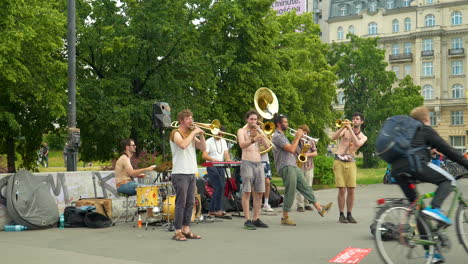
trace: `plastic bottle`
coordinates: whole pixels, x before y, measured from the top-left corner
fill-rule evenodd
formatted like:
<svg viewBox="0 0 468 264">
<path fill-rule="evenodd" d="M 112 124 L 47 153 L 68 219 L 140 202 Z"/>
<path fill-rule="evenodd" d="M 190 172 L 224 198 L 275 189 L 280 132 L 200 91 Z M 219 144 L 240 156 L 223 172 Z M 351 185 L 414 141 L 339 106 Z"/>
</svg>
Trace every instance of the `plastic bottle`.
<svg viewBox="0 0 468 264">
<path fill-rule="evenodd" d="M 139 215 L 138 220 L 138 228 L 142 228 L 142 222 L 141 215 Z"/>
<path fill-rule="evenodd" d="M 59 222 L 60 220 L 59 225 L 59 229 L 64 229 L 64 214 L 62 214 L 64 213 L 60 214 L 60 218 Z"/>
<path fill-rule="evenodd" d="M 4 231 L 20 231 L 27 230 L 27 227 L 26 227 L 22 225 L 4 225 Z"/>
</svg>

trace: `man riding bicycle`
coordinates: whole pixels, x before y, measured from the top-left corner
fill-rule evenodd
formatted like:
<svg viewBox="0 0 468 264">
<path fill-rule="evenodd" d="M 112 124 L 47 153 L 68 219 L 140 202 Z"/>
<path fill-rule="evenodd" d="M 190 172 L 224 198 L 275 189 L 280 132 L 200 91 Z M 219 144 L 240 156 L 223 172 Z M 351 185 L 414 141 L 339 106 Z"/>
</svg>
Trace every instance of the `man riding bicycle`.
<svg viewBox="0 0 468 264">
<path fill-rule="evenodd" d="M 456 184 L 454 177 L 449 173 L 431 162 L 431 149 L 435 149 L 453 161 L 468 169 L 468 160 L 447 144 L 438 134 L 435 130 L 430 127 L 429 110 L 424 106 L 415 108 L 411 111 L 410 116 L 414 119 L 423 123 L 423 125 L 416 133 L 411 142 L 411 148 L 421 148 L 421 150 L 416 152 L 416 156 L 419 161 L 421 168 L 417 170 L 411 166 L 407 158 L 403 158 L 396 161 L 391 164 L 392 168 L 391 174 L 393 175 L 407 198 L 412 202 L 417 199 L 415 190 L 409 187 L 409 179 L 405 174 L 411 174 L 413 178 L 425 182 L 432 183 L 438 185 L 430 206 L 423 209 L 422 213 L 451 226 L 452 221 L 440 211 L 441 206 L 443 202 L 448 196 Z"/>
</svg>

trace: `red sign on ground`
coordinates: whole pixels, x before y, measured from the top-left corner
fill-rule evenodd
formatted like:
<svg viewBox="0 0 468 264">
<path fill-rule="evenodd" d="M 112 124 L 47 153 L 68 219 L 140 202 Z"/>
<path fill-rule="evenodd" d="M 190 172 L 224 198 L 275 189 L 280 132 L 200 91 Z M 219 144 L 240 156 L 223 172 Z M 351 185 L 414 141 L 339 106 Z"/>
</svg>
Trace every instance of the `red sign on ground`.
<svg viewBox="0 0 468 264">
<path fill-rule="evenodd" d="M 348 247 L 337 255 L 337 256 L 328 261 L 330 262 L 328 263 L 359 263 L 372 249 L 353 248 L 349 247 Z"/>
</svg>

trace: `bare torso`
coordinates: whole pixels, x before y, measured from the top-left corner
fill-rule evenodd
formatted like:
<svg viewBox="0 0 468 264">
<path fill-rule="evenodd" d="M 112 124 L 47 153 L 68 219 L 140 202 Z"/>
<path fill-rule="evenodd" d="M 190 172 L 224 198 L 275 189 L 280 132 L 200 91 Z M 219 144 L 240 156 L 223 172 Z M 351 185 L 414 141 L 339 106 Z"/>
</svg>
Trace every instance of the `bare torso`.
<svg viewBox="0 0 468 264">
<path fill-rule="evenodd" d="M 346 154 L 350 154 L 354 156 L 356 155 L 356 151 L 358 150 L 360 146 L 359 146 L 352 141 L 352 134 L 350 134 L 354 132 L 345 129 L 341 132 L 340 137 L 340 142 L 337 149 L 336 154 L 341 155 Z M 367 137 L 361 132 L 359 132 L 356 136 L 360 141 Z"/>
<path fill-rule="evenodd" d="M 246 160 L 254 162 L 261 162 L 261 157 L 260 153 L 259 142 L 256 142 L 242 149 L 242 160 Z M 247 127 L 245 127 L 238 130 L 238 136 L 239 142 L 251 142 L 252 140 L 250 129 Z"/>
<path fill-rule="evenodd" d="M 130 160 L 126 155 L 122 155 L 117 161 L 115 165 L 115 172 L 116 184 L 117 186 L 133 180 L 127 173 L 126 166 L 128 166 L 129 163 L 130 165 Z"/>
</svg>

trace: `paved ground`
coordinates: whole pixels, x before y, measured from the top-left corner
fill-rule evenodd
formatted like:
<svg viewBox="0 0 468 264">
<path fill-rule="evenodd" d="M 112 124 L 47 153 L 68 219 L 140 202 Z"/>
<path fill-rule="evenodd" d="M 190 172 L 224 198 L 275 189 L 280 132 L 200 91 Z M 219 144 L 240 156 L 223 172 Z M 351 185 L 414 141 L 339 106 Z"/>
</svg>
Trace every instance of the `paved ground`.
<svg viewBox="0 0 468 264">
<path fill-rule="evenodd" d="M 376 199 L 383 197 L 401 197 L 400 190 L 395 186 L 379 185 L 359 186 L 354 214 L 359 224 L 341 224 L 337 222 L 338 212 L 336 205 L 336 190 L 323 190 L 315 192 L 320 202 L 325 203 L 333 200 L 334 205 L 330 214 L 322 219 L 316 212 L 292 213 L 292 218 L 298 223 L 296 227 L 280 226 L 280 213 L 276 216 L 262 216 L 262 220 L 271 226 L 267 229 L 249 231 L 242 228 L 243 218 L 236 218 L 221 222 L 194 224 L 193 231 L 203 236 L 203 240 L 182 242 L 170 240 L 172 233 L 167 232 L 166 228 L 157 227 L 153 230 L 136 229 L 130 224 L 121 223 L 111 228 L 95 230 L 89 229 L 52 229 L 37 231 L 11 232 L 0 232 L 0 263 L 46 263 L 50 264 L 99 263 L 113 264 L 126 263 L 243 263 L 325 263 L 347 247 L 370 248 L 374 249 L 374 244 L 369 231 L 369 226 L 373 218 Z M 448 263 L 466 263 L 467 256 L 454 234 L 454 227 L 450 231 L 453 247 L 448 256 Z M 377 253 L 373 251 L 360 263 L 365 264 L 381 263 Z M 465 192 L 468 196 L 468 179 L 461 183 Z M 421 185 L 421 191 L 428 191 L 434 188 L 429 185 Z"/>
</svg>

